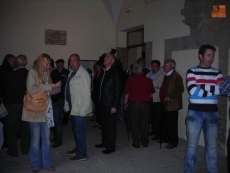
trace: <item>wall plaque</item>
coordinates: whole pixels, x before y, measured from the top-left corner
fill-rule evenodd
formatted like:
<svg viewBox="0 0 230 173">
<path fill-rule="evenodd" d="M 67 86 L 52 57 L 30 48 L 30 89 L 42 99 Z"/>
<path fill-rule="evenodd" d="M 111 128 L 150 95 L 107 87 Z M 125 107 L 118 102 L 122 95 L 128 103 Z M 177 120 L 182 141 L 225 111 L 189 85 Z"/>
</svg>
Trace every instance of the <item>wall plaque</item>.
<svg viewBox="0 0 230 173">
<path fill-rule="evenodd" d="M 45 44 L 60 45 L 66 45 L 67 43 L 67 31 L 60 30 L 56 30 L 46 29 L 45 32 Z"/>
</svg>

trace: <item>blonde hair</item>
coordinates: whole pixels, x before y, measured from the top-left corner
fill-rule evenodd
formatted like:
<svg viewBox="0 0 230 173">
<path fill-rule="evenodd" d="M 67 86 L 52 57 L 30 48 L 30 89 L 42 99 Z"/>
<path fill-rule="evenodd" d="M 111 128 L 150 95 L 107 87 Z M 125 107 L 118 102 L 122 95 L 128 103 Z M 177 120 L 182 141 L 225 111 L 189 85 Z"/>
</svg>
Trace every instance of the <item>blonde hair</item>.
<svg viewBox="0 0 230 173">
<path fill-rule="evenodd" d="M 44 60 L 49 60 L 51 61 L 52 59 L 48 54 L 44 53 L 40 55 L 39 55 L 37 59 L 34 62 L 33 68 L 37 70 L 39 79 L 41 83 L 45 84 L 43 67 L 44 65 Z M 48 80 L 49 84 L 53 83 L 52 82 L 50 75 L 49 69 L 47 72 Z"/>
</svg>

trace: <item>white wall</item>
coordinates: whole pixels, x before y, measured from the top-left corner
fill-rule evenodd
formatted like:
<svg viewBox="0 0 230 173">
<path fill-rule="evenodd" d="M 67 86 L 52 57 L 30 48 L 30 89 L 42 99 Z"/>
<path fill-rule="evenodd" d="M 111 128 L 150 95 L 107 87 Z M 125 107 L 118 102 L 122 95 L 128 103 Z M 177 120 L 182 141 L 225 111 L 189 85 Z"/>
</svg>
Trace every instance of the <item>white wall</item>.
<svg viewBox="0 0 230 173">
<path fill-rule="evenodd" d="M 48 53 L 54 60 L 62 58 L 67 60 L 70 54 L 77 53 L 81 56 L 81 59 L 88 60 L 97 60 L 104 52 L 108 52 L 111 48 L 115 47 L 115 32 L 114 25 L 108 12 L 101 0 L 25 0 L 0 0 L 0 63 L 6 54 L 11 53 L 17 56 L 19 54 L 25 54 L 29 59 L 27 67 L 30 68 L 33 62 L 40 53 Z M 67 45 L 49 45 L 45 44 L 45 38 L 44 33 L 45 29 L 62 30 L 67 31 Z"/>
<path fill-rule="evenodd" d="M 143 0 L 124 0 L 120 15 L 117 22 L 116 31 L 117 31 L 116 38 L 116 43 L 118 47 L 124 46 L 126 40 L 124 35 L 121 31 L 138 26 L 144 25 L 144 42 L 148 42 L 152 41 L 152 58 L 157 59 L 163 62 L 164 56 L 164 40 L 166 39 L 189 35 L 189 27 L 183 23 L 184 17 L 180 14 L 180 10 L 184 8 L 184 0 L 157 0 L 149 4 L 145 4 Z M 125 10 L 129 5 L 133 10 L 127 14 Z"/>
</svg>

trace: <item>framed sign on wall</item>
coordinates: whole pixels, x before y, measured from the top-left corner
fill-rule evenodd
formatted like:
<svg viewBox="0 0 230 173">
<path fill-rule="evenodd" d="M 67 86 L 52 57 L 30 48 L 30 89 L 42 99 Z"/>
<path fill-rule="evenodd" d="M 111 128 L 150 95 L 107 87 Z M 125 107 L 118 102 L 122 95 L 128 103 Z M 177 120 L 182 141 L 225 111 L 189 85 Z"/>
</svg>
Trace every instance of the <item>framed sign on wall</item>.
<svg viewBox="0 0 230 173">
<path fill-rule="evenodd" d="M 45 44 L 58 45 L 66 45 L 67 43 L 67 31 L 60 30 L 56 30 L 46 29 L 45 32 Z"/>
</svg>

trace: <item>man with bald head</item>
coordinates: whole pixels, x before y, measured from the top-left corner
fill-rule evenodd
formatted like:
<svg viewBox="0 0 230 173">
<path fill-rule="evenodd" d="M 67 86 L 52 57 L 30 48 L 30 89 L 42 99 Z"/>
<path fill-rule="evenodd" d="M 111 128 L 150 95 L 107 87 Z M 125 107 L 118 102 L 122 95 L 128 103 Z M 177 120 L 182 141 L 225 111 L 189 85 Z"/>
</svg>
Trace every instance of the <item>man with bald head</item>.
<svg viewBox="0 0 230 173">
<path fill-rule="evenodd" d="M 92 112 L 91 97 L 91 89 L 90 91 L 91 83 L 91 79 L 88 73 L 85 68 L 81 65 L 80 58 L 81 57 L 77 54 L 72 54 L 69 58 L 69 62 L 71 69 L 66 83 L 65 98 L 64 111 L 66 112 L 70 111 L 71 124 L 76 146 L 73 150 L 67 152 L 68 155 L 72 155 L 75 156 L 69 159 L 72 161 L 82 161 L 87 160 L 87 151 L 86 128 L 86 118 L 85 120 L 86 115 Z"/>
<path fill-rule="evenodd" d="M 9 156 L 16 157 L 18 156 L 17 145 L 17 134 L 18 130 L 20 132 L 22 137 L 21 142 L 21 150 L 23 155 L 29 154 L 28 153 L 30 142 L 30 132 L 29 127 L 27 122 L 21 120 L 22 111 L 23 107 L 23 98 L 26 91 L 26 82 L 28 71 L 25 67 L 27 63 L 27 58 L 25 55 L 21 54 L 17 56 L 16 61 L 16 67 L 13 72 L 13 73 L 7 75 L 3 80 L 3 82 L 5 82 L 6 87 L 5 96 L 3 99 L 5 106 L 8 111 L 8 115 L 5 117 L 6 121 L 7 141 L 8 145 L 8 149 L 7 153 Z M 17 128 L 20 127 L 20 129 Z"/>
</svg>

